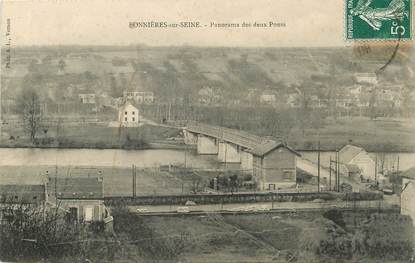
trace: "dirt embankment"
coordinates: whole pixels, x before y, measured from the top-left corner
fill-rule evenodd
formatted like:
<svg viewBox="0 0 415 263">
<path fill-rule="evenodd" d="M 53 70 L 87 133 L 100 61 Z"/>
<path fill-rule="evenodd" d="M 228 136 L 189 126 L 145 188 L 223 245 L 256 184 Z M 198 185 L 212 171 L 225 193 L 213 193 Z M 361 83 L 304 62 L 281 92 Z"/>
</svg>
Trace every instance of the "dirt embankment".
<svg viewBox="0 0 415 263">
<path fill-rule="evenodd" d="M 154 231 L 155 236 L 164 237 L 181 236 L 183 244 L 180 254 L 176 255 L 178 259 L 194 262 L 296 262 L 331 262 L 335 261 L 354 262 L 375 262 L 380 260 L 384 261 L 405 262 L 411 257 L 413 244 L 413 232 L 412 221 L 407 217 L 396 213 L 354 212 L 341 212 L 331 211 L 324 214 L 314 212 L 307 213 L 244 215 L 209 215 L 197 217 L 159 217 L 143 218 L 142 223 Z"/>
</svg>

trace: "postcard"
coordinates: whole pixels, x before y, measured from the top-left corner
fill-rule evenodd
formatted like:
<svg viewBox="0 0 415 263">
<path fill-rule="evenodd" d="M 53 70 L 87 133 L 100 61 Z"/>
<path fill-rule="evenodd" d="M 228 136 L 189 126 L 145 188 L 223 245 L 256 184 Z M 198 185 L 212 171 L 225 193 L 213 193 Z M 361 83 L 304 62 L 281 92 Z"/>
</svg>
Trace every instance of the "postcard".
<svg viewBox="0 0 415 263">
<path fill-rule="evenodd" d="M 415 71 L 413 0 L 243 0 L 5 0 L 0 3 L 1 66 L 0 70 L 0 262 L 204 262 L 414 262 L 415 254 Z"/>
</svg>

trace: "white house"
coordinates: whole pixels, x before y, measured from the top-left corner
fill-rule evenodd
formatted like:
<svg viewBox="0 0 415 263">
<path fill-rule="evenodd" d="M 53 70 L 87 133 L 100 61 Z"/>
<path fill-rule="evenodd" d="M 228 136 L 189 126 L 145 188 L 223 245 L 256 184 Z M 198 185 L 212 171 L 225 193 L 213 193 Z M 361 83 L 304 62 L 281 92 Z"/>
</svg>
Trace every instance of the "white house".
<svg viewBox="0 0 415 263">
<path fill-rule="evenodd" d="M 82 104 L 95 104 L 96 102 L 96 95 L 92 93 L 91 94 L 87 93 L 89 94 L 78 94 L 79 99 Z"/>
<path fill-rule="evenodd" d="M 346 165 L 355 165 L 360 169 L 362 177 L 365 179 L 375 180 L 376 165 L 375 162 L 363 148 L 351 145 L 345 145 L 339 152 L 340 163 L 344 165 L 342 170 L 348 170 Z M 346 173 L 348 171 L 343 171 Z"/>
<path fill-rule="evenodd" d="M 273 91 L 267 90 L 260 95 L 260 103 L 267 104 L 272 104 L 276 103 L 277 99 L 277 98 L 276 94 Z"/>
<path fill-rule="evenodd" d="M 123 94 L 124 99 L 127 100 L 133 100 L 135 103 L 140 104 L 153 104 L 155 99 L 154 98 L 154 94 L 153 92 L 143 91 L 124 91 Z"/>
<path fill-rule="evenodd" d="M 358 83 L 366 83 L 376 85 L 378 83 L 377 76 L 375 73 L 357 73 L 356 72 L 355 77 Z"/>
<path fill-rule="evenodd" d="M 405 215 L 409 215 L 411 217 L 414 224 L 415 226 L 415 167 L 413 167 L 405 171 L 402 175 L 402 187 L 400 197 L 401 214 Z"/>
<path fill-rule="evenodd" d="M 118 123 L 120 127 L 138 127 L 140 115 L 139 117 L 139 111 L 131 102 L 127 101 L 126 103 L 119 108 L 118 115 Z"/>
</svg>

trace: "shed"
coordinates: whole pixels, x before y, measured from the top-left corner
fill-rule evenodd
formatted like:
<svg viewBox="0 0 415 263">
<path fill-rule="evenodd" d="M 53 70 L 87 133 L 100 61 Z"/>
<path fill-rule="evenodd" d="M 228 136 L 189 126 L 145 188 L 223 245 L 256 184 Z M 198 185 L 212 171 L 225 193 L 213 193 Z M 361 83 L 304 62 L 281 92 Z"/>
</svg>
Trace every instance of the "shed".
<svg viewBox="0 0 415 263">
<path fill-rule="evenodd" d="M 376 170 L 374 161 L 364 149 L 360 147 L 352 145 L 346 145 L 339 151 L 339 155 L 340 163 L 347 165 L 355 165 L 360 169 L 362 177 L 368 179 L 374 179 Z"/>
<path fill-rule="evenodd" d="M 282 142 L 266 141 L 248 150 L 253 156 L 253 174 L 259 190 L 276 190 L 279 188 L 290 187 L 296 185 L 296 177 L 297 157 L 301 156 L 300 154 Z"/>
</svg>

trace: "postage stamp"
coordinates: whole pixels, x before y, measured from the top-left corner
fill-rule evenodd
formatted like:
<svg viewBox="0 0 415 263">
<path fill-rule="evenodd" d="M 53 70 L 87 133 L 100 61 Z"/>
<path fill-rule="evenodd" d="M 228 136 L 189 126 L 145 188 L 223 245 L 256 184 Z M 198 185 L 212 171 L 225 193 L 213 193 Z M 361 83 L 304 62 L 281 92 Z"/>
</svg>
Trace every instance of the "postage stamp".
<svg viewBox="0 0 415 263">
<path fill-rule="evenodd" d="M 412 0 L 346 0 L 345 12 L 346 40 L 373 40 L 412 39 Z"/>
</svg>

